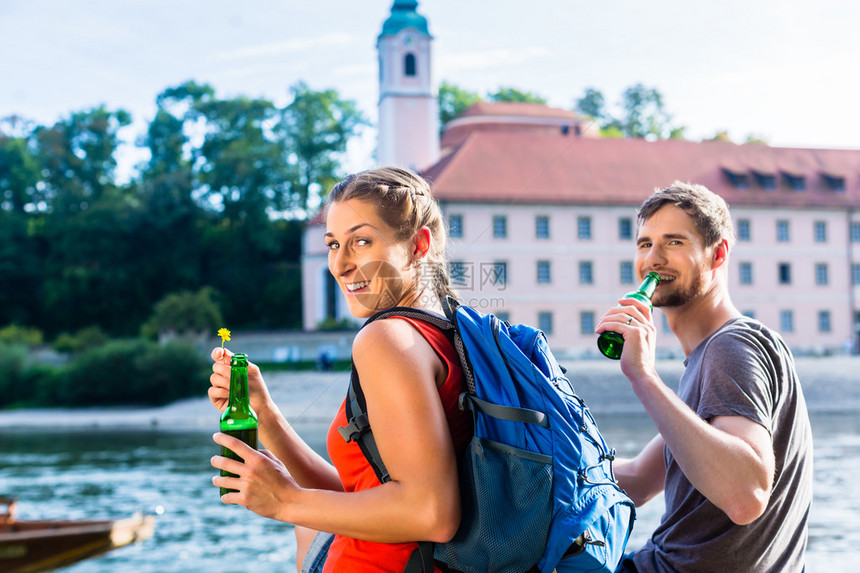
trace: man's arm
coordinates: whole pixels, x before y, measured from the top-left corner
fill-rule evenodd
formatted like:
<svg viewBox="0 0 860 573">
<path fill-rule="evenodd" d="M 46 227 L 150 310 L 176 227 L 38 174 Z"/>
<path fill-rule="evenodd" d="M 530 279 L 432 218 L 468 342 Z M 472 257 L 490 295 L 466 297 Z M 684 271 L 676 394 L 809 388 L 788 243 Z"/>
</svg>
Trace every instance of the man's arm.
<svg viewBox="0 0 860 573">
<path fill-rule="evenodd" d="M 621 487 L 633 501 L 637 507 L 646 503 L 664 489 L 665 475 L 666 471 L 664 453 L 664 442 L 661 436 L 657 434 L 634 459 L 617 459 L 613 466 L 615 475 Z"/>
<path fill-rule="evenodd" d="M 692 485 L 715 505 L 725 512 L 732 521 L 740 525 L 747 524 L 758 518 L 767 507 L 773 483 L 775 463 L 770 434 L 762 425 L 740 416 L 720 416 L 706 422 L 693 411 L 655 375 L 631 380 L 634 390 L 654 423 L 679 466 Z"/>
</svg>

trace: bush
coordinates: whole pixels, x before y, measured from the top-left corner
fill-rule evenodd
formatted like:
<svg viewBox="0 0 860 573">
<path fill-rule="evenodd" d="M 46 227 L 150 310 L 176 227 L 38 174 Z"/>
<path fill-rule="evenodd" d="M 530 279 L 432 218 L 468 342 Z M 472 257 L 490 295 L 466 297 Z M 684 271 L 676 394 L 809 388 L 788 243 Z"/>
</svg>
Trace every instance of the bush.
<svg viewBox="0 0 860 573">
<path fill-rule="evenodd" d="M 152 316 L 141 328 L 141 333 L 148 338 L 154 338 L 160 334 L 167 333 L 172 333 L 180 335 L 188 334 L 213 333 L 223 324 L 223 318 L 220 310 L 214 299 L 215 291 L 208 286 L 196 292 L 184 291 L 168 295 L 155 305 Z"/>
<path fill-rule="evenodd" d="M 0 344 L 13 345 L 21 344 L 27 347 L 37 346 L 43 343 L 43 335 L 41 331 L 35 328 L 29 327 L 24 327 L 14 324 L 10 324 L 0 329 Z"/>
<path fill-rule="evenodd" d="M 0 408 L 24 404 L 32 399 L 31 388 L 24 383 L 27 364 L 27 346 L 22 344 L 9 344 L 0 342 L 0 362 L 3 366 L 3 370 L 0 376 Z"/>
<path fill-rule="evenodd" d="M 209 366 L 208 361 L 189 345 L 177 342 L 162 345 L 142 339 L 109 342 L 100 347 L 83 352 L 57 377 L 56 386 L 51 394 L 56 405 L 72 406 L 123 405 L 162 405 L 183 397 L 204 395 L 208 384 Z"/>
<path fill-rule="evenodd" d="M 60 334 L 52 345 L 54 350 L 58 352 L 70 354 L 76 354 L 88 349 L 94 348 L 105 344 L 109 339 L 102 329 L 97 326 L 91 326 L 80 330 L 74 334 L 64 333 Z"/>
</svg>

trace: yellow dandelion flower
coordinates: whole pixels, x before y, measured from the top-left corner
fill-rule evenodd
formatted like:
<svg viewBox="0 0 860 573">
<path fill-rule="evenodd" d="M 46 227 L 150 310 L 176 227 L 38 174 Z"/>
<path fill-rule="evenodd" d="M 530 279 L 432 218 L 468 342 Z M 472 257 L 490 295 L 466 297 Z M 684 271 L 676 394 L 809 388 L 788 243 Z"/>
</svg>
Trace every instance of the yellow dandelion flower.
<svg viewBox="0 0 860 573">
<path fill-rule="evenodd" d="M 224 347 L 224 343 L 231 340 L 231 331 L 225 328 L 222 328 L 218 330 L 217 334 L 222 340 L 222 348 Z"/>
</svg>

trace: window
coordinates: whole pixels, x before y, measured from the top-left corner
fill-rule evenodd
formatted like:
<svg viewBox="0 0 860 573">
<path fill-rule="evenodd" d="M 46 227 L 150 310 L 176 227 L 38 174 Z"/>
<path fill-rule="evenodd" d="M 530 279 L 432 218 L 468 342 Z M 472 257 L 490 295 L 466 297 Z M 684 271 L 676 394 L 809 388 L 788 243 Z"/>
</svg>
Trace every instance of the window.
<svg viewBox="0 0 860 573">
<path fill-rule="evenodd" d="M 789 222 L 785 220 L 777 220 L 776 225 L 777 241 L 782 242 L 788 242 L 790 239 L 789 226 Z"/>
<path fill-rule="evenodd" d="M 620 282 L 623 284 L 633 284 L 634 282 L 633 263 L 628 261 L 622 261 L 620 264 Z"/>
<path fill-rule="evenodd" d="M 860 263 L 853 263 L 851 268 L 852 282 L 853 285 L 860 285 Z"/>
<path fill-rule="evenodd" d="M 752 263 L 748 262 L 741 262 L 739 265 L 739 280 L 740 284 L 745 285 L 749 285 L 753 284 Z"/>
<path fill-rule="evenodd" d="M 596 324 L 595 321 L 595 316 L 594 312 L 590 311 L 582 311 L 580 314 L 580 333 L 584 335 L 593 335 Z"/>
<path fill-rule="evenodd" d="M 791 284 L 791 267 L 790 263 L 779 263 L 778 268 L 778 280 L 779 284 L 783 285 L 787 285 Z"/>
<path fill-rule="evenodd" d="M 814 221 L 814 238 L 815 242 L 820 243 L 827 243 L 827 226 L 825 221 Z"/>
<path fill-rule="evenodd" d="M 483 271 L 487 276 L 482 277 L 484 283 L 496 286 L 503 287 L 507 284 L 507 262 L 495 262 L 490 265 L 484 265 Z"/>
<path fill-rule="evenodd" d="M 538 328 L 548 335 L 552 334 L 553 330 L 553 316 L 551 312 L 538 312 Z"/>
<path fill-rule="evenodd" d="M 404 58 L 404 75 L 408 77 L 412 77 L 416 76 L 416 59 L 415 55 L 411 53 L 407 53 Z"/>
<path fill-rule="evenodd" d="M 540 284 L 549 284 L 551 281 L 551 268 L 550 261 L 543 260 L 537 262 L 537 282 Z"/>
<path fill-rule="evenodd" d="M 818 331 L 822 333 L 827 333 L 831 332 L 831 315 L 830 311 L 823 310 L 818 312 Z"/>
<path fill-rule="evenodd" d="M 845 177 L 837 175 L 821 174 L 830 189 L 834 191 L 840 192 L 845 191 Z"/>
<path fill-rule="evenodd" d="M 737 222 L 737 236 L 739 241 L 751 241 L 751 227 L 749 219 L 739 219 Z"/>
<path fill-rule="evenodd" d="M 828 284 L 828 265 L 825 263 L 817 263 L 815 266 L 815 281 L 818 286 L 823 286 Z"/>
<path fill-rule="evenodd" d="M 448 219 L 449 234 L 451 238 L 463 238 L 463 220 L 462 215 L 456 214 L 451 214 Z"/>
<path fill-rule="evenodd" d="M 587 216 L 580 216 L 577 223 L 578 235 L 578 239 L 592 239 L 591 222 L 591 217 Z"/>
<path fill-rule="evenodd" d="M 580 284 L 593 284 L 594 280 L 593 273 L 593 263 L 588 261 L 581 261 L 579 264 L 579 280 Z"/>
<path fill-rule="evenodd" d="M 451 282 L 453 286 L 460 288 L 467 286 L 471 284 L 470 278 L 469 267 L 463 261 L 450 261 L 449 266 L 450 270 L 449 271 Z"/>
<path fill-rule="evenodd" d="M 789 333 L 794 331 L 794 320 L 793 311 L 789 310 L 781 310 L 780 313 L 780 330 L 783 332 L 787 332 Z"/>
<path fill-rule="evenodd" d="M 541 239 L 546 239 L 550 238 L 549 220 L 549 216 L 537 216 L 535 220 L 536 230 L 535 228 L 536 238 Z"/>
<path fill-rule="evenodd" d="M 746 172 L 738 171 L 734 171 L 723 167 L 723 171 L 733 186 L 738 189 L 747 189 L 749 186 L 749 178 Z"/>
<path fill-rule="evenodd" d="M 494 238 L 507 238 L 507 220 L 506 216 L 502 215 L 493 216 L 493 234 Z"/>
<path fill-rule="evenodd" d="M 629 217 L 621 217 L 618 221 L 618 231 L 620 240 L 629 240 L 633 238 L 633 228 L 632 219 Z"/>
<path fill-rule="evenodd" d="M 860 243 L 860 222 L 850 222 L 850 238 L 851 242 L 856 243 Z"/>
<path fill-rule="evenodd" d="M 796 191 L 803 191 L 805 188 L 805 179 L 803 175 L 798 175 L 786 173 L 783 173 L 784 180 L 788 186 L 792 189 Z"/>
<path fill-rule="evenodd" d="M 762 188 L 765 189 L 771 190 L 776 188 L 776 178 L 775 174 L 756 172 L 754 172 L 755 179 Z"/>
</svg>

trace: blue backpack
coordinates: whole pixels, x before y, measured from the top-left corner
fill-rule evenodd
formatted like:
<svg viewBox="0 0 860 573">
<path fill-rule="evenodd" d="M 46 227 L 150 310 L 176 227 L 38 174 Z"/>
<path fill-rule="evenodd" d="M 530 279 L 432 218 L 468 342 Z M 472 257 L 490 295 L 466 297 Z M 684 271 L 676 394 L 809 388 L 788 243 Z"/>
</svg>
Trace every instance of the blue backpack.
<svg viewBox="0 0 860 573">
<path fill-rule="evenodd" d="M 474 435 L 458 465 L 463 516 L 456 536 L 446 543 L 421 542 L 404 569 L 405 573 L 432 573 L 434 561 L 444 571 L 533 573 L 592 571 L 613 572 L 621 560 L 635 519 L 634 505 L 616 482 L 611 466 L 615 451 L 608 448 L 583 400 L 579 398 L 549 349 L 544 333 L 526 325 L 510 325 L 491 314 L 484 315 L 449 298 L 444 306 L 447 317 L 414 308 L 396 307 L 375 314 L 366 323 L 398 315 L 430 323 L 448 335 L 459 355 L 469 392 L 460 395 L 460 408 L 473 412 Z M 374 442 L 357 373 L 354 367 L 346 401 L 347 426 L 338 429 L 346 441 L 356 441 L 383 484 L 390 479 Z"/>
</svg>

